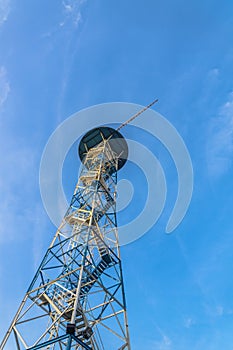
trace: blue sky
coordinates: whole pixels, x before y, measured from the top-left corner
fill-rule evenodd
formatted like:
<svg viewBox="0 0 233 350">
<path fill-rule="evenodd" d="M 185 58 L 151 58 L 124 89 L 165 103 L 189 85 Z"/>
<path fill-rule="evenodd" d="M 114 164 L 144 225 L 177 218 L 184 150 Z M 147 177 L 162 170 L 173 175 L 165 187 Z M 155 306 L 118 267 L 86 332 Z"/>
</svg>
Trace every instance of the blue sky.
<svg viewBox="0 0 233 350">
<path fill-rule="evenodd" d="M 121 101 L 145 105 L 158 96 L 159 102 L 154 108 L 168 119 L 177 129 L 185 141 L 192 159 L 195 179 L 193 197 L 189 210 L 184 220 L 172 235 L 163 234 L 176 196 L 177 180 L 174 165 L 166 151 L 158 143 L 158 153 L 168 181 L 168 195 L 165 209 L 156 225 L 138 241 L 122 248 L 122 253 L 132 349 L 181 350 L 204 350 L 232 349 L 233 335 L 233 289 L 232 268 L 233 261 L 232 186 L 233 126 L 233 2 L 224 0 L 220 3 L 216 0 L 176 1 L 168 0 L 124 1 L 70 0 L 58 1 L 0 0 L 0 199 L 0 339 L 6 330 L 55 231 L 43 207 L 40 196 L 38 179 L 40 159 L 45 145 L 52 131 L 65 119 L 80 109 L 99 103 Z M 78 164 L 75 150 L 71 151 L 64 166 L 64 184 L 69 198 L 75 184 Z M 130 181 L 134 168 L 129 163 L 122 171 L 120 176 Z M 136 198 L 144 199 L 145 188 L 136 183 L 134 189 Z M 137 139 L 142 142 L 146 137 L 136 133 Z M 124 135 L 130 136 L 132 129 L 124 129 Z M 134 203 L 130 203 L 129 209 L 131 214 Z"/>
</svg>

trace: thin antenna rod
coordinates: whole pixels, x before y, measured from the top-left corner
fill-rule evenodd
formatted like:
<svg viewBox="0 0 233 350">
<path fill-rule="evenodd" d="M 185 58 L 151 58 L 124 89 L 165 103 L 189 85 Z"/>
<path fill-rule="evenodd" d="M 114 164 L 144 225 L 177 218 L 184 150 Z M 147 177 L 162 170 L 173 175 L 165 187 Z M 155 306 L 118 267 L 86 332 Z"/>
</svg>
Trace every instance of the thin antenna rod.
<svg viewBox="0 0 233 350">
<path fill-rule="evenodd" d="M 144 112 L 148 109 L 153 105 L 158 102 L 158 99 L 155 100 L 145 107 L 138 112 L 130 118 L 125 122 L 120 125 L 117 129 L 118 132 L 121 128 L 122 128 L 128 124 Z"/>
</svg>

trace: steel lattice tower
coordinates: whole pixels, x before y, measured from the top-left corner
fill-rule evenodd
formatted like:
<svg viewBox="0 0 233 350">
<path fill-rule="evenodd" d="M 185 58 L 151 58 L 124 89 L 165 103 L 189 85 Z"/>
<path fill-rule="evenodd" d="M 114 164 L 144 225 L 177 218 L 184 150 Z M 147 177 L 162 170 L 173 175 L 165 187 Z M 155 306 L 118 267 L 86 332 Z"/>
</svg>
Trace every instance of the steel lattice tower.
<svg viewBox="0 0 233 350">
<path fill-rule="evenodd" d="M 79 146 L 79 155 L 83 164 L 77 184 L 69 207 L 60 226 L 57 231 L 7 332 L 0 346 L 0 350 L 26 349 L 31 350 L 41 349 L 52 350 L 74 349 L 101 350 L 130 350 L 130 346 L 120 253 L 119 247 L 116 215 L 117 171 L 125 164 L 128 153 L 127 143 L 120 133 L 112 128 L 101 127 L 89 131 L 82 139 Z"/>
</svg>

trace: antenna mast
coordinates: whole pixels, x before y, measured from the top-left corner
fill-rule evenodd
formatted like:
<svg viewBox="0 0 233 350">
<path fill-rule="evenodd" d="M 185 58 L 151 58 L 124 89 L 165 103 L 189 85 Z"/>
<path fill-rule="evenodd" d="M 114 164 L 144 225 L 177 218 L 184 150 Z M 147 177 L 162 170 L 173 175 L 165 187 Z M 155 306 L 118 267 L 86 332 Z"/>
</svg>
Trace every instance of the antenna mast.
<svg viewBox="0 0 233 350">
<path fill-rule="evenodd" d="M 135 119 L 148 109 L 153 105 L 158 102 L 158 99 L 155 100 L 145 107 L 135 114 L 125 122 L 120 125 L 116 130 L 118 131 L 127 125 L 132 121 Z"/>
</svg>

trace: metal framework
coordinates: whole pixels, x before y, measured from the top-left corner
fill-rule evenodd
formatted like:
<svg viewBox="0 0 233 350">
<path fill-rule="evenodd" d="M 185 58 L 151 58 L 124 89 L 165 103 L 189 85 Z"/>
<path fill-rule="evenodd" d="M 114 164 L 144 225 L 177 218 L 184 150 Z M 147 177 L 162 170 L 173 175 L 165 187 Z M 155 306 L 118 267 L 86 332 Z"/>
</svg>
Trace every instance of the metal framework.
<svg viewBox="0 0 233 350">
<path fill-rule="evenodd" d="M 130 344 L 119 246 L 116 216 L 116 199 L 117 171 L 119 167 L 120 154 L 115 152 L 108 139 L 102 135 L 102 141 L 93 147 L 86 151 L 80 175 L 69 208 L 48 249 L 16 314 L 0 346 L 0 350 L 22 350 L 51 349 L 55 350 L 72 349 L 102 350 L 107 349 L 121 350 L 125 349 L 130 350 Z"/>
</svg>

